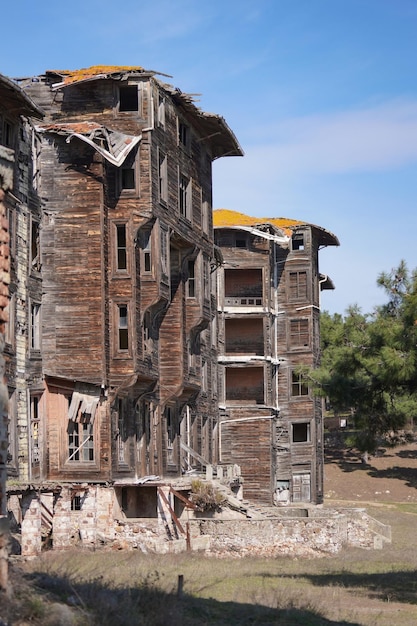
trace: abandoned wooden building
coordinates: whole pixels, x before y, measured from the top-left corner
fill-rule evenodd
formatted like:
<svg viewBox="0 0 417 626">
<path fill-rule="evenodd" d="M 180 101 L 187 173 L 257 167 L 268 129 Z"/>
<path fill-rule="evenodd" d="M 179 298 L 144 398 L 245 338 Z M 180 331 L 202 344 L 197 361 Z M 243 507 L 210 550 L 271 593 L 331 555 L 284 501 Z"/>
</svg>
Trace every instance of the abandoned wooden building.
<svg viewBox="0 0 417 626">
<path fill-rule="evenodd" d="M 321 503 L 323 499 L 323 429 L 320 400 L 314 397 L 297 369 L 303 364 L 314 368 L 318 363 L 320 349 L 319 336 L 320 290 L 333 288 L 332 282 L 319 272 L 318 251 L 324 246 L 338 245 L 337 237 L 322 228 L 302 222 L 283 218 L 254 218 L 233 211 L 217 210 L 214 214 L 215 241 L 221 250 L 224 262 L 218 271 L 219 396 L 220 410 L 219 437 L 220 457 L 223 462 L 235 462 L 241 466 L 246 498 L 270 504 L 272 495 L 277 505 L 295 502 Z"/>
<path fill-rule="evenodd" d="M 24 278 L 19 288 L 17 286 L 19 272 L 26 257 L 27 240 L 25 236 L 27 232 L 31 213 L 36 213 L 39 207 L 36 191 L 32 183 L 32 126 L 29 119 L 42 119 L 42 111 L 14 82 L 0 74 L 0 589 L 7 589 L 7 496 L 6 489 L 7 477 L 15 473 L 10 452 L 15 443 L 16 421 L 9 423 L 8 406 L 13 406 L 16 396 L 16 390 L 20 387 L 21 393 L 26 393 L 26 386 L 21 385 L 25 375 L 31 369 L 22 358 L 21 332 L 16 333 L 14 324 L 17 314 L 19 325 L 23 323 L 22 312 L 26 305 L 29 291 L 36 291 L 36 280 L 32 281 L 25 270 Z M 16 258 L 16 230 L 19 230 L 19 240 L 23 243 L 20 263 Z M 22 438 L 26 436 L 27 424 L 24 404 L 22 402 Z M 15 208 L 19 206 L 19 221 L 15 220 Z M 10 386 L 6 389 L 5 378 Z"/>
<path fill-rule="evenodd" d="M 322 228 L 293 220 L 253 218 L 223 211 L 212 213 L 212 162 L 217 158 L 244 154 L 236 138 L 221 116 L 200 111 L 191 97 L 161 80 L 155 72 L 138 67 L 99 66 L 81 70 L 50 71 L 17 81 L 19 89 L 36 104 L 34 112 L 21 119 L 22 130 L 11 135 L 16 154 L 15 181 L 9 205 L 12 266 L 8 327 L 6 333 L 6 369 L 10 400 L 9 413 L 8 496 L 10 516 L 25 532 L 24 553 L 38 553 L 42 534 L 53 533 L 54 546 L 66 546 L 77 532 L 86 542 L 107 534 L 118 519 L 159 518 L 163 508 L 176 520 L 187 505 L 191 477 L 197 473 L 224 478 L 238 490 L 243 475 L 245 497 L 262 503 L 305 502 L 320 503 L 323 495 L 323 450 L 320 406 L 294 373 L 298 364 L 316 365 L 319 354 L 319 289 L 332 288 L 332 282 L 318 272 L 318 248 L 338 244 L 336 237 Z"/>
</svg>

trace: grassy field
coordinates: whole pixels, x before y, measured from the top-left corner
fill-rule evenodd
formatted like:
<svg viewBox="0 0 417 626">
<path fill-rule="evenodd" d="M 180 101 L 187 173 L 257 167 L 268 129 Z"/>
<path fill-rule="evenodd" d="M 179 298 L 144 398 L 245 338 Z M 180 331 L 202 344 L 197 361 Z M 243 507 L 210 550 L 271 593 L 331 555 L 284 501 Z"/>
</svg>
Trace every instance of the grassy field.
<svg viewBox="0 0 417 626">
<path fill-rule="evenodd" d="M 45 626 L 95 625 L 112 626 L 246 625 L 317 626 L 338 624 L 376 626 L 412 626 L 417 623 L 417 551 L 415 545 L 417 514 L 417 504 L 384 503 L 367 507 L 370 514 L 392 526 L 393 543 L 382 550 L 347 549 L 335 556 L 312 559 L 221 559 L 207 558 L 198 554 L 161 556 L 129 552 L 46 552 L 40 559 L 12 565 L 13 599 L 0 598 L 0 619 L 9 625 L 38 624 Z M 178 593 L 180 575 L 183 582 L 182 593 Z"/>
<path fill-rule="evenodd" d="M 392 543 L 379 550 L 345 549 L 337 555 L 306 559 L 284 557 L 272 559 L 238 558 L 208 558 L 199 554 L 162 556 L 123 551 L 97 551 L 45 552 L 38 560 L 12 562 L 10 574 L 13 590 L 12 598 L 0 593 L 0 626 L 194 626 L 259 626 L 263 625 L 296 626 L 415 626 L 417 622 L 417 447 L 415 443 L 381 451 L 364 467 L 355 451 L 326 442 L 325 505 L 364 506 L 370 515 L 392 527 Z M 179 576 L 182 582 L 179 593 Z"/>
</svg>

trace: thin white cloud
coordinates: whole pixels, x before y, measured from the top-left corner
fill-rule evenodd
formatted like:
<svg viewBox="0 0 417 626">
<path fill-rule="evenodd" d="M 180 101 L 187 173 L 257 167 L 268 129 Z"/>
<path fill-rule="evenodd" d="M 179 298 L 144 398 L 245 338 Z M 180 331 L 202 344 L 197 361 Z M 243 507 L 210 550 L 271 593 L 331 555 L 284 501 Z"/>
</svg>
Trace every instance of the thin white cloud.
<svg viewBox="0 0 417 626">
<path fill-rule="evenodd" d="M 371 107 L 335 113 L 287 119 L 263 129 L 257 129 L 258 135 L 246 149 L 246 169 L 250 163 L 258 165 L 257 169 L 263 178 L 274 172 L 279 175 L 339 173 L 366 171 L 378 171 L 400 167 L 406 164 L 417 160 L 417 100 L 397 100 Z M 259 171 L 266 168 L 263 174 Z"/>
</svg>

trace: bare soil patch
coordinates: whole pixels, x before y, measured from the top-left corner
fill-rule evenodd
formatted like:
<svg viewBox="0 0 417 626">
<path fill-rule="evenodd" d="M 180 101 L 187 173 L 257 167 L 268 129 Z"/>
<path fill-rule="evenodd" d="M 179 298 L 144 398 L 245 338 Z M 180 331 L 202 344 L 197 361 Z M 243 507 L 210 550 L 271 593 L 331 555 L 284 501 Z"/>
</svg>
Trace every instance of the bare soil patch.
<svg viewBox="0 0 417 626">
<path fill-rule="evenodd" d="M 325 501 L 332 500 L 344 500 L 355 502 L 371 503 L 375 502 L 388 503 L 417 503 L 417 442 L 407 444 L 392 448 L 385 446 L 379 448 L 377 455 L 369 457 L 368 464 L 362 464 L 359 453 L 355 449 L 343 447 L 343 440 L 336 435 L 328 437 L 325 450 L 325 475 L 324 479 Z"/>
</svg>

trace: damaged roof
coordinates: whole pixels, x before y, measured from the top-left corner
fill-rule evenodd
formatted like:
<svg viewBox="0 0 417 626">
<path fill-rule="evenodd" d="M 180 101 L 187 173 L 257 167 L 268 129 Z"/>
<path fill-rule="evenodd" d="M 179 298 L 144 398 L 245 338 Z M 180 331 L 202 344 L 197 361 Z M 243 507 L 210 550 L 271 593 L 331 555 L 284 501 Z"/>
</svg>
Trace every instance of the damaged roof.
<svg viewBox="0 0 417 626">
<path fill-rule="evenodd" d="M 245 227 L 257 227 L 270 224 L 284 232 L 287 236 L 291 236 L 294 230 L 300 227 L 308 226 L 315 230 L 319 236 L 319 241 L 320 245 L 328 246 L 331 245 L 336 246 L 340 245 L 338 239 L 333 233 L 313 224 L 298 220 L 282 217 L 252 217 L 239 212 L 226 209 L 218 209 L 213 211 L 213 224 L 214 228 L 235 228 L 240 226 Z"/>
<path fill-rule="evenodd" d="M 54 123 L 46 125 L 41 125 L 37 128 L 40 132 L 51 133 L 65 136 L 68 144 L 74 136 L 88 144 L 98 152 L 108 161 L 117 167 L 121 166 L 130 152 L 141 141 L 141 135 L 135 136 L 129 135 L 109 129 L 97 123 L 87 121 L 85 122 L 63 123 Z"/>
<path fill-rule="evenodd" d="M 195 103 L 195 95 L 187 94 L 169 84 L 154 78 L 159 85 L 182 111 L 184 115 L 200 135 L 211 147 L 213 159 L 226 156 L 243 156 L 243 151 L 236 137 L 222 116 L 202 111 Z M 98 65 L 76 70 L 49 70 L 45 71 L 45 77 L 52 80 L 58 78 L 57 82 L 52 82 L 52 89 L 56 90 L 66 88 L 86 82 L 109 79 L 120 81 L 139 76 L 146 77 L 158 75 L 163 76 L 169 76 L 153 70 L 147 70 L 140 66 L 114 66 Z"/>
<path fill-rule="evenodd" d="M 1 74 L 0 75 L 0 98 L 1 104 L 9 113 L 17 116 L 22 115 L 32 116 L 36 118 L 44 118 L 44 113 L 41 108 L 36 105 L 32 100 L 18 85 L 8 78 Z"/>
</svg>

